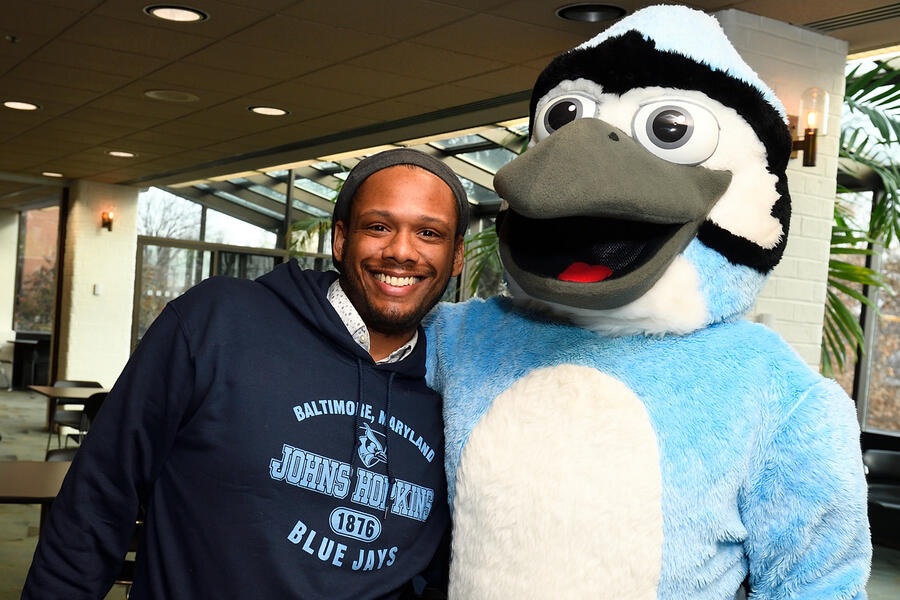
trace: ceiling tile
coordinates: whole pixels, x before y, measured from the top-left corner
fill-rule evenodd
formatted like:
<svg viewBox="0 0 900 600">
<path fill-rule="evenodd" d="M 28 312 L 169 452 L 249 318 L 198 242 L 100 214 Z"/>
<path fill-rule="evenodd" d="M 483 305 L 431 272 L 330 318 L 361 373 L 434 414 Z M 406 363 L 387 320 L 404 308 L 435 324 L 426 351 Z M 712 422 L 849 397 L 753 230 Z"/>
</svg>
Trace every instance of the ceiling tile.
<svg viewBox="0 0 900 600">
<path fill-rule="evenodd" d="M 392 99 L 380 101 L 367 105 L 345 111 L 345 114 L 353 116 L 360 116 L 378 122 L 382 122 L 393 121 L 426 113 L 432 111 L 433 108 L 419 103 L 403 102 Z"/>
<path fill-rule="evenodd" d="M 131 78 L 141 76 L 160 68 L 169 62 L 165 59 L 148 56 L 59 39 L 55 39 L 36 53 L 34 59 L 61 65 Z"/>
<path fill-rule="evenodd" d="M 233 98 L 235 94 L 231 93 L 178 85 L 172 85 L 166 82 L 159 81 L 151 77 L 135 81 L 117 90 L 110 96 L 121 97 L 128 97 L 135 101 L 150 103 L 154 106 L 158 105 L 174 107 L 179 107 L 179 111 L 183 109 L 191 112 L 222 103 Z M 171 90 L 192 93 L 199 97 L 196 101 L 188 102 L 171 102 L 156 100 L 145 96 L 145 92 L 150 90 Z"/>
<path fill-rule="evenodd" d="M 391 0 L 388 7 L 387 3 L 369 0 L 344 0 L 337 2 L 330 0 L 307 0 L 283 11 L 283 13 L 311 21 L 399 39 L 404 39 L 441 26 L 470 15 L 470 11 L 442 3 L 425 0 Z"/>
<path fill-rule="evenodd" d="M 178 89 L 205 89 L 236 94 L 244 94 L 257 89 L 268 87 L 278 80 L 273 77 L 265 77 L 258 75 L 252 75 L 212 68 L 195 64 L 177 63 L 161 69 L 153 74 L 152 80 L 182 87 Z"/>
<path fill-rule="evenodd" d="M 117 138 L 132 132 L 133 128 L 128 126 L 114 125 L 107 123 L 101 123 L 73 118 L 69 115 L 48 121 L 47 125 L 51 127 L 73 132 L 83 132 L 91 135 L 104 136 L 108 139 L 113 138 Z"/>
<path fill-rule="evenodd" d="M 230 37 L 230 41 L 301 55 L 322 58 L 334 62 L 362 54 L 393 42 L 390 38 L 360 32 L 285 16 L 278 15 L 246 29 Z"/>
<path fill-rule="evenodd" d="M 294 81 L 323 88 L 342 91 L 354 94 L 360 93 L 370 96 L 383 98 L 405 93 L 432 86 L 433 82 L 417 77 L 411 77 L 345 64 L 339 64 L 302 76 Z"/>
<path fill-rule="evenodd" d="M 510 0 L 441 0 L 442 3 L 478 11 L 484 11 L 502 5 L 507 4 Z"/>
<path fill-rule="evenodd" d="M 520 66 L 513 66 L 477 76 L 459 80 L 455 84 L 459 86 L 491 92 L 497 95 L 502 95 L 519 91 L 532 89 L 541 70 Z"/>
<path fill-rule="evenodd" d="M 97 97 L 97 93 L 49 84 L 23 80 L 11 77 L 2 77 L 0 81 L 0 100 L 19 100 L 33 102 L 42 107 L 39 112 L 26 113 L 35 116 L 43 115 L 47 116 L 59 114 L 76 106 L 89 101 Z M 56 99 L 64 99 L 72 104 L 61 104 Z"/>
<path fill-rule="evenodd" d="M 114 143 L 117 146 L 123 147 L 142 155 L 148 153 L 158 155 L 170 155 L 182 152 L 194 148 L 194 145 L 188 146 L 181 145 L 169 139 L 169 143 L 161 143 L 153 142 L 137 139 L 133 136 L 126 137 L 117 139 Z"/>
<path fill-rule="evenodd" d="M 176 103 L 153 100 L 142 96 L 133 96 L 121 94 L 110 94 L 96 100 L 87 105 L 90 108 L 113 111 L 123 114 L 151 118 L 157 123 L 161 120 L 168 120 L 180 117 L 195 112 L 200 108 L 192 103 Z"/>
<path fill-rule="evenodd" d="M 515 0 L 486 11 L 492 15 L 568 32 L 578 37 L 584 41 L 593 37 L 613 24 L 616 20 L 609 20 L 593 23 L 579 22 L 563 19 L 556 15 L 556 9 L 572 2 L 549 3 L 545 0 Z M 617 1 L 615 5 L 627 10 L 629 6 L 625 3 Z M 635 1 L 630 4 L 640 4 Z"/>
<path fill-rule="evenodd" d="M 332 135 L 375 124 L 378 121 L 359 115 L 351 115 L 346 112 L 335 113 L 314 119 L 300 124 L 300 126 L 306 134 L 301 139 L 311 139 L 321 137 L 327 135 Z"/>
<path fill-rule="evenodd" d="M 484 59 L 447 50 L 408 42 L 402 42 L 386 48 L 371 52 L 348 62 L 353 65 L 415 77 L 422 77 L 438 83 L 448 82 L 494 70 L 507 65 L 498 61 Z"/>
<path fill-rule="evenodd" d="M 324 59 L 305 56 L 227 41 L 221 41 L 186 58 L 186 62 L 201 64 L 208 67 L 253 74 L 261 73 L 276 78 L 289 78 L 309 72 L 328 64 Z"/>
<path fill-rule="evenodd" d="M 97 6 L 97 0 L 30 0 L 31 3 L 35 4 L 44 5 L 48 7 L 62 7 L 71 10 L 75 10 L 83 14 L 89 12 Z"/>
<path fill-rule="evenodd" d="M 199 35 L 212 38 L 222 38 L 248 26 L 268 16 L 273 11 L 260 9 L 250 4 L 239 6 L 232 3 L 215 0 L 202 0 L 202 2 L 187 2 L 187 5 L 200 9 L 210 17 L 206 21 L 181 23 L 162 20 L 146 14 L 142 9 L 152 3 L 148 0 L 117 0 L 101 4 L 93 13 L 144 25 L 164 28 L 174 32 L 192 35 Z"/>
<path fill-rule="evenodd" d="M 434 87 L 395 98 L 402 102 L 419 105 L 426 106 L 433 110 L 454 107 L 494 97 L 496 94 L 488 91 L 448 84 Z"/>
<path fill-rule="evenodd" d="M 118 88 L 127 83 L 130 79 L 126 77 L 102 73 L 44 62 L 28 60 L 21 64 L 12 70 L 3 78 L 14 77 L 41 83 L 51 89 L 64 89 L 60 86 L 66 86 L 82 100 L 76 100 L 68 94 L 64 96 L 68 101 L 77 104 Z"/>
<path fill-rule="evenodd" d="M 21 35 L 17 35 L 15 43 L 11 43 L 0 38 L 0 59 L 11 60 L 18 62 L 27 58 L 33 54 L 52 39 L 52 36 L 45 34 L 30 34 L 26 33 Z M 0 25 L 0 31 L 7 31 L 6 28 Z"/>
<path fill-rule="evenodd" d="M 514 63 L 525 61 L 553 52 L 563 52 L 584 41 L 582 36 L 490 15 L 479 14 L 428 33 L 412 40 L 419 43 L 451 50 L 462 50 L 466 53 L 490 59 Z"/>
<path fill-rule="evenodd" d="M 379 98 L 362 93 L 350 93 L 337 90 L 326 89 L 295 81 L 291 81 L 273 86 L 245 97 L 249 99 L 256 99 L 251 103 L 276 103 L 280 101 L 289 102 L 292 107 L 298 109 L 310 109 L 319 114 L 333 113 L 348 108 L 372 102 Z"/>
<path fill-rule="evenodd" d="M 754 14 L 777 14 L 779 20 L 789 23 L 801 24 L 886 6 L 888 3 L 884 0 L 861 0 L 853 2 L 851 7 L 846 0 L 818 0 L 814 2 L 786 2 L 782 0 L 744 0 L 731 3 L 729 8 L 733 8 Z"/>
<path fill-rule="evenodd" d="M 92 145 L 97 145 L 115 137 L 115 134 L 101 134 L 94 131 L 75 131 L 65 128 L 67 123 L 58 124 L 54 121 L 47 124 L 41 125 L 29 131 L 29 136 L 63 141 L 64 142 L 84 143 Z"/>
<path fill-rule="evenodd" d="M 195 51 L 213 42 L 213 39 L 194 33 L 179 33 L 163 27 L 143 25 L 117 19 L 113 19 L 92 14 L 86 17 L 62 34 L 63 39 L 160 58 L 175 59 Z"/>
<path fill-rule="evenodd" d="M 92 106 L 86 106 L 75 109 L 66 115 L 67 120 L 71 119 L 106 126 L 119 126 L 125 131 L 130 132 L 136 129 L 143 129 L 157 124 L 166 119 L 142 116 L 110 110 L 102 109 Z"/>
<path fill-rule="evenodd" d="M 209 143 L 218 142 L 236 137 L 239 133 L 220 125 L 212 127 L 205 124 L 199 124 L 187 121 L 187 118 L 181 118 L 150 128 L 147 132 L 176 136 L 189 136 L 199 141 Z"/>
<path fill-rule="evenodd" d="M 179 135 L 169 132 L 158 131 L 156 127 L 137 132 L 127 137 L 127 139 L 162 144 L 173 144 L 185 149 L 198 148 L 209 143 L 208 139 L 202 139 L 189 135 Z"/>
<path fill-rule="evenodd" d="M 271 120 L 276 118 L 256 115 L 247 110 L 244 102 L 239 100 L 212 107 L 202 112 L 186 116 L 178 120 L 179 122 L 219 129 L 237 134 L 246 134 L 272 128 L 278 125 Z"/>
<path fill-rule="evenodd" d="M 2 7 L 3 18 L 2 29 L 4 35 L 11 34 L 25 38 L 29 34 L 38 34 L 50 36 L 55 36 L 80 19 L 84 14 L 80 11 L 58 6 L 50 10 L 36 2 L 5 2 L 6 6 Z"/>
</svg>

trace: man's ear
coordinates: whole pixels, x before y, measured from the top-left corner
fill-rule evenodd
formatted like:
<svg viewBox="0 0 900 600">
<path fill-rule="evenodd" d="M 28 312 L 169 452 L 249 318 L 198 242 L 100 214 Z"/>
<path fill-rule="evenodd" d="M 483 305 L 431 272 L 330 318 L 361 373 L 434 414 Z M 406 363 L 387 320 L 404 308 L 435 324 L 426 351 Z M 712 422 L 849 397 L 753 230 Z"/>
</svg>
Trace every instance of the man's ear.
<svg viewBox="0 0 900 600">
<path fill-rule="evenodd" d="M 453 267 L 452 276 L 457 276 L 461 273 L 464 263 L 464 241 L 463 236 L 457 236 L 454 251 Z"/>
<path fill-rule="evenodd" d="M 341 262 L 344 248 L 344 244 L 346 239 L 345 234 L 344 221 L 336 221 L 334 224 L 334 233 L 332 245 L 332 255 L 337 262 Z"/>
</svg>

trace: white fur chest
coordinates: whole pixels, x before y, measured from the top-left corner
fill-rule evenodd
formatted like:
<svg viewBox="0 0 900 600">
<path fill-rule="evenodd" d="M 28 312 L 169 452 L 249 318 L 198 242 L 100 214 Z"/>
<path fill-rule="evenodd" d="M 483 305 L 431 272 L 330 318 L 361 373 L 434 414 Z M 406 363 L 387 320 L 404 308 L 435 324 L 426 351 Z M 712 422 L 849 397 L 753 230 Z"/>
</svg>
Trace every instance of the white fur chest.
<svg viewBox="0 0 900 600">
<path fill-rule="evenodd" d="M 623 382 L 586 366 L 563 365 L 533 371 L 501 394 L 471 432 L 459 462 L 454 510 L 453 553 L 450 596 L 455 600 L 515 598 L 615 598 L 619 600 L 649 600 L 657 598 L 662 546 L 661 478 L 656 438 L 644 405 Z"/>
</svg>

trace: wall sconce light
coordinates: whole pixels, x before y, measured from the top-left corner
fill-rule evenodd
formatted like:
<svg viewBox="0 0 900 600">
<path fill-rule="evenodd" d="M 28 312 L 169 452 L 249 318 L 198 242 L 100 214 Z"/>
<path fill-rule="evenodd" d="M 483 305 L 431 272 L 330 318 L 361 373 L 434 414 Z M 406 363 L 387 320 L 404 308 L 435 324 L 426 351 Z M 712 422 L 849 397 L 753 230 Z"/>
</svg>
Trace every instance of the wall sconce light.
<svg viewBox="0 0 900 600">
<path fill-rule="evenodd" d="M 101 214 L 101 226 L 111 232 L 113 224 L 114 216 L 114 212 L 111 210 L 107 211 L 103 211 Z"/>
<path fill-rule="evenodd" d="M 804 134 L 802 139 L 794 139 L 792 145 L 792 151 L 803 151 L 803 167 L 816 167 L 817 137 L 827 135 L 829 94 L 820 88 L 808 88 L 801 97 L 799 117 L 790 116 L 792 127 L 798 130 L 801 123 L 804 128 Z"/>
</svg>

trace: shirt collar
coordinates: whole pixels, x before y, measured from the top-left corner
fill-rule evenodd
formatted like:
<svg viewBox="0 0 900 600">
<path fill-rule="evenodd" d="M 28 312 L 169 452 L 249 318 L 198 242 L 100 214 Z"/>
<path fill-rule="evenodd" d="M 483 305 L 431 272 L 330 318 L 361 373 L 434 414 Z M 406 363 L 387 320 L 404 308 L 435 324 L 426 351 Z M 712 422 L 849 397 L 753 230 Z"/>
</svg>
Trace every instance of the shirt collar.
<svg viewBox="0 0 900 600">
<path fill-rule="evenodd" d="M 370 352 L 370 338 L 368 330 L 360 315 L 347 296 L 340 284 L 340 280 L 336 279 L 329 287 L 326 296 L 328 301 L 333 307 L 355 342 L 363 348 L 366 352 Z M 410 340 L 383 359 L 375 362 L 379 364 L 385 364 L 399 362 L 408 356 L 416 345 L 418 337 L 418 331 L 416 330 Z"/>
</svg>

